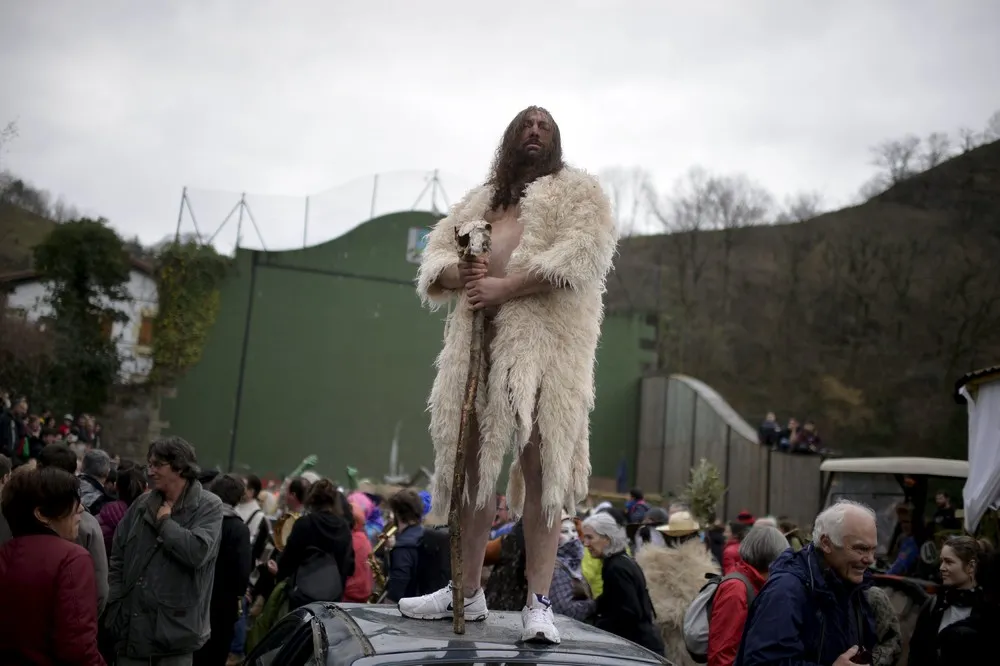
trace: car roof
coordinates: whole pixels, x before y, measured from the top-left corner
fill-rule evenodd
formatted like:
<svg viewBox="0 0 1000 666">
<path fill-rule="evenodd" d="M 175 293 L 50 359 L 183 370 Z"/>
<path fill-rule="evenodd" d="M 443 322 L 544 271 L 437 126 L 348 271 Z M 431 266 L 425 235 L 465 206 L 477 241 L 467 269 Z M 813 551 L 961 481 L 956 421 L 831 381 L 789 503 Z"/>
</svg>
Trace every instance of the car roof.
<svg viewBox="0 0 1000 666">
<path fill-rule="evenodd" d="M 957 460 L 914 457 L 887 457 L 885 458 L 861 458 L 831 459 L 821 462 L 820 472 L 859 473 L 880 473 L 914 475 L 924 475 L 940 477 L 968 478 L 969 465 L 967 461 Z"/>
<path fill-rule="evenodd" d="M 366 656 L 404 654 L 412 655 L 427 652 L 446 652 L 460 658 L 469 658 L 473 652 L 520 651 L 537 656 L 544 651 L 549 660 L 557 656 L 582 657 L 586 655 L 655 664 L 667 663 L 657 655 L 627 640 L 564 616 L 556 615 L 554 619 L 562 640 L 561 644 L 552 646 L 533 644 L 526 646 L 520 643 L 522 624 L 520 612 L 491 612 L 489 618 L 482 622 L 467 622 L 464 635 L 454 634 L 450 620 L 429 621 L 404 618 L 395 607 L 387 605 L 322 603 L 310 605 L 315 617 L 324 624 L 325 632 L 331 639 L 331 650 L 340 650 Z M 353 637 L 358 645 L 348 647 L 343 641 L 349 637 Z"/>
</svg>

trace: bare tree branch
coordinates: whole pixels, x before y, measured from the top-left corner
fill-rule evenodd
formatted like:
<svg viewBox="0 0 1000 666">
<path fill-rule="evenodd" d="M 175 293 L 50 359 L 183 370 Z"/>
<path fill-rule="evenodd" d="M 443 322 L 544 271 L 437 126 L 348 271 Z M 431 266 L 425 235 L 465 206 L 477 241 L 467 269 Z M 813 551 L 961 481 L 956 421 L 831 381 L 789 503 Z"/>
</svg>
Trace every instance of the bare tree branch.
<svg viewBox="0 0 1000 666">
<path fill-rule="evenodd" d="M 984 143 L 984 134 L 975 130 L 965 127 L 958 129 L 959 145 L 959 149 L 962 154 L 966 153 L 976 148 Z"/>
<path fill-rule="evenodd" d="M 802 192 L 786 197 L 785 202 L 775 216 L 775 223 L 782 224 L 803 222 L 816 217 L 823 212 L 822 194 L 815 191 Z"/>
<path fill-rule="evenodd" d="M 952 151 L 951 138 L 945 133 L 939 132 L 935 132 L 928 135 L 924 142 L 924 149 L 920 156 L 920 162 L 921 166 L 924 170 L 932 168 L 952 157 Z"/>
<path fill-rule="evenodd" d="M 887 177 L 883 174 L 876 174 L 867 181 L 860 187 L 856 198 L 855 203 L 859 204 L 864 203 L 886 191 L 890 185 Z"/>
<path fill-rule="evenodd" d="M 984 142 L 990 142 L 1000 140 L 1000 109 L 991 115 L 987 122 L 986 127 L 983 133 Z"/>
<path fill-rule="evenodd" d="M 619 227 L 619 233 L 624 237 L 638 233 L 649 232 L 651 213 L 648 195 L 652 180 L 648 171 L 640 167 L 613 167 L 600 172 L 599 178 L 611 202 L 614 215 Z"/>
<path fill-rule="evenodd" d="M 743 175 L 711 177 L 708 184 L 710 202 L 712 206 L 711 214 L 714 218 L 713 227 L 726 230 L 759 225 L 765 223 L 774 206 L 774 199 L 769 192 Z"/>
<path fill-rule="evenodd" d="M 2 158 L 6 148 L 9 144 L 19 136 L 19 129 L 16 121 L 9 121 L 0 131 L 0 163 L 2 163 Z"/>
<path fill-rule="evenodd" d="M 914 135 L 908 135 L 900 139 L 884 141 L 871 149 L 873 156 L 872 162 L 888 180 L 890 186 L 900 182 L 913 175 L 917 169 L 919 161 L 920 138 Z"/>
</svg>

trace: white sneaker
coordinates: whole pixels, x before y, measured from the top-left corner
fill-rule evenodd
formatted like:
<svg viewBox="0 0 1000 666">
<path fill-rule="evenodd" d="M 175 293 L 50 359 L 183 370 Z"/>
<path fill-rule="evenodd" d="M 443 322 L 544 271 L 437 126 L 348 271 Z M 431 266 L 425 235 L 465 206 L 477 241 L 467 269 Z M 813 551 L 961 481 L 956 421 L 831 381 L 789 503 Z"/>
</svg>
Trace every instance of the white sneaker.
<svg viewBox="0 0 1000 666">
<path fill-rule="evenodd" d="M 529 605 L 522 610 L 522 620 L 523 628 L 521 640 L 525 642 L 533 642 L 553 644 L 558 644 L 562 641 L 554 624 L 551 603 L 547 597 L 535 594 Z"/>
<path fill-rule="evenodd" d="M 398 609 L 403 616 L 415 619 L 429 620 L 448 619 L 453 617 L 452 594 L 452 587 L 450 583 L 446 587 L 432 593 L 418 597 L 400 599 L 398 603 Z M 481 587 L 473 596 L 465 598 L 465 620 L 469 622 L 484 621 L 489 615 L 483 590 Z"/>
</svg>

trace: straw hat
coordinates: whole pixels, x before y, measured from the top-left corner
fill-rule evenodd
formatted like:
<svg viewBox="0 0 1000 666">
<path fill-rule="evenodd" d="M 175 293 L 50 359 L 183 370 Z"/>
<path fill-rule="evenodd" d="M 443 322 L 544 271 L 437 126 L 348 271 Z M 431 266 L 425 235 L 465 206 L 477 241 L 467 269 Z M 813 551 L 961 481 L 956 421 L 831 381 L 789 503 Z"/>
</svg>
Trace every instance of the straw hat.
<svg viewBox="0 0 1000 666">
<path fill-rule="evenodd" d="M 696 533 L 700 531 L 700 526 L 687 511 L 681 511 L 673 514 L 669 519 L 667 524 L 656 527 L 657 530 L 668 536 L 685 536 Z"/>
</svg>

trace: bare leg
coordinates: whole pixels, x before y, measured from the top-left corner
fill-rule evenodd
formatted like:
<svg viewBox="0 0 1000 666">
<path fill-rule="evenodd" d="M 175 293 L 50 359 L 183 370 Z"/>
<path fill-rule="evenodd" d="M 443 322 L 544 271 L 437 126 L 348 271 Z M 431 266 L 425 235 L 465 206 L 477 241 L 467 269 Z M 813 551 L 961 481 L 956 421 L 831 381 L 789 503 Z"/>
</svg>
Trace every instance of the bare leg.
<svg viewBox="0 0 1000 666">
<path fill-rule="evenodd" d="M 525 501 L 522 521 L 525 541 L 525 570 L 528 596 L 525 604 L 529 606 L 535 594 L 548 596 L 554 570 L 561 524 L 558 515 L 550 527 L 542 507 L 542 471 L 540 450 L 541 440 L 537 423 L 532 432 L 528 445 L 523 449 L 520 459 L 520 463 L 525 483 Z"/>
</svg>

